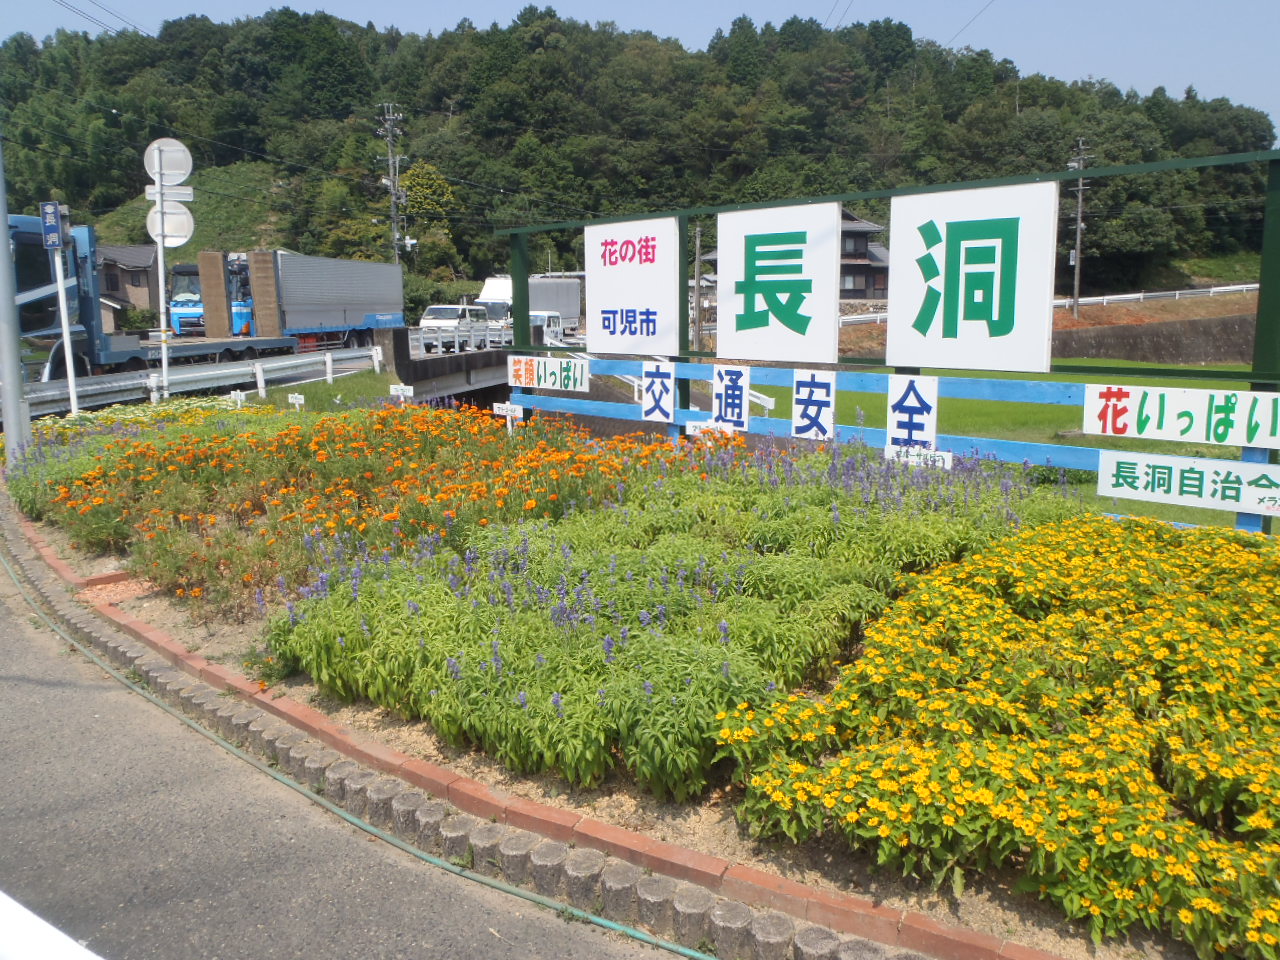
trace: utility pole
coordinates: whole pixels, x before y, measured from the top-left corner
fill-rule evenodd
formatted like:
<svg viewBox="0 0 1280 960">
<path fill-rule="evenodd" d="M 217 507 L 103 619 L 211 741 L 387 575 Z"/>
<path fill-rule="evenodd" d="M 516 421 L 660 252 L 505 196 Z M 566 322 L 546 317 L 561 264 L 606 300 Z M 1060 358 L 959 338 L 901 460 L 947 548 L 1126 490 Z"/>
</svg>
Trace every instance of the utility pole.
<svg viewBox="0 0 1280 960">
<path fill-rule="evenodd" d="M 7 188 L 4 175 L 3 152 L 3 138 L 0 138 L 0 220 L 6 224 L 6 239 L 4 255 L 0 257 L 0 402 L 2 406 L 6 458 L 11 467 L 25 455 L 32 442 L 29 410 L 25 396 L 22 372 L 19 319 L 16 303 L 16 289 L 12 247 L 8 242 L 8 227 Z"/>
<path fill-rule="evenodd" d="M 694 340 L 693 349 L 700 351 L 702 347 L 701 272 L 701 250 L 702 228 L 698 223 L 695 227 L 694 297 Z"/>
<path fill-rule="evenodd" d="M 400 135 L 399 123 L 404 117 L 395 103 L 382 103 L 381 125 L 377 134 L 387 141 L 388 149 L 387 159 L 389 176 L 382 181 L 388 186 L 390 193 L 390 209 L 391 235 L 394 262 L 399 264 L 402 237 L 401 224 L 402 217 L 399 212 L 399 205 L 402 199 L 399 183 L 399 172 L 400 160 L 407 159 L 399 154 L 397 142 Z"/>
<path fill-rule="evenodd" d="M 1085 142 L 1083 138 L 1077 138 L 1077 154 L 1069 161 L 1068 169 L 1082 171 L 1075 187 L 1069 188 L 1075 192 L 1077 201 L 1075 233 L 1075 244 L 1072 253 L 1072 263 L 1074 267 L 1073 296 L 1073 317 L 1079 319 L 1080 284 L 1082 252 L 1082 237 L 1084 229 L 1083 213 L 1084 192 L 1088 187 L 1082 173 L 1092 156 L 1085 153 Z"/>
</svg>

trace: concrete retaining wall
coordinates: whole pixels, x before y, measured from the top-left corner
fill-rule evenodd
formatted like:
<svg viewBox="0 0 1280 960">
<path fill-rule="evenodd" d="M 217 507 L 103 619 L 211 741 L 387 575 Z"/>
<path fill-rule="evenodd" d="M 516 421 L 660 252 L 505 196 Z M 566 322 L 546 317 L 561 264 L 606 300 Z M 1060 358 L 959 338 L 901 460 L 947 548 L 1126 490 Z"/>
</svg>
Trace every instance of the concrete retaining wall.
<svg viewBox="0 0 1280 960">
<path fill-rule="evenodd" d="M 1154 363 L 1192 363 L 1211 364 L 1252 362 L 1255 314 L 1215 318 L 1203 318 L 1136 324 L 1083 328 L 1055 331 L 1053 338 L 1052 355 L 1055 360 L 1092 358 Z"/>
</svg>

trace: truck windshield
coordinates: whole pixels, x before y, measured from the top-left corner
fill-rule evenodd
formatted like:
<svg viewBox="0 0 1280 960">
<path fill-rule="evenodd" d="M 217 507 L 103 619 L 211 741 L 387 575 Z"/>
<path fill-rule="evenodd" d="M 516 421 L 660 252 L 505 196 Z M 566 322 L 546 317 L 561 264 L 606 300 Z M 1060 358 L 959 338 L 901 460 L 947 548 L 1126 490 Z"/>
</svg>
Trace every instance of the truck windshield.
<svg viewBox="0 0 1280 960">
<path fill-rule="evenodd" d="M 49 253 L 44 249 L 41 237 L 37 234 L 15 233 L 13 237 L 17 293 L 22 293 L 54 282 L 52 262 Z"/>
<path fill-rule="evenodd" d="M 170 300 L 176 302 L 199 302 L 201 298 L 199 275 L 194 274 L 174 273 L 171 279 Z"/>
<path fill-rule="evenodd" d="M 459 319 L 462 312 L 457 306 L 429 306 L 423 315 L 423 319 Z"/>
</svg>

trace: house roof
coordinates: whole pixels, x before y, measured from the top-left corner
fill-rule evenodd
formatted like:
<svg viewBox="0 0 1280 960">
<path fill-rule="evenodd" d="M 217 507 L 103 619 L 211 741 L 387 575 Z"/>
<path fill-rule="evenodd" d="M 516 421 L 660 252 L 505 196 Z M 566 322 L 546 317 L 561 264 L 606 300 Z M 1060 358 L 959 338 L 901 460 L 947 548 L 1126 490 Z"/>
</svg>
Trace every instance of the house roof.
<svg viewBox="0 0 1280 960">
<path fill-rule="evenodd" d="M 125 269 L 149 269 L 154 265 L 156 256 L 156 249 L 154 245 L 107 245 L 99 244 L 97 250 L 99 264 L 111 263 Z"/>
<path fill-rule="evenodd" d="M 874 264 L 887 266 L 889 262 L 889 250 L 882 244 L 873 242 L 869 242 L 867 246 L 868 250 L 868 259 Z"/>
<path fill-rule="evenodd" d="M 885 227 L 859 217 L 842 208 L 842 232 L 865 233 L 877 233 L 883 231 Z"/>
</svg>

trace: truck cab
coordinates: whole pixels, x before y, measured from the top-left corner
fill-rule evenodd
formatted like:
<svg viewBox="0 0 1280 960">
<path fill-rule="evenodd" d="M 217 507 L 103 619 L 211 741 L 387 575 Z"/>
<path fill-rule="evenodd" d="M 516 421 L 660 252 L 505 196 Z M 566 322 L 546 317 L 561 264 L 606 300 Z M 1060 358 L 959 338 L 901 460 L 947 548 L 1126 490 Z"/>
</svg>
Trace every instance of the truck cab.
<svg viewBox="0 0 1280 960">
<path fill-rule="evenodd" d="M 419 322 L 419 326 L 426 327 L 456 326 L 460 322 L 488 324 L 489 318 L 485 308 L 477 305 L 464 305 L 432 305 L 427 307 Z"/>
<path fill-rule="evenodd" d="M 529 315 L 531 328 L 542 327 L 544 331 L 544 336 L 556 339 L 576 335 L 578 327 L 576 319 L 567 322 L 558 311 L 536 311 L 530 310 Z"/>
<path fill-rule="evenodd" d="M 201 283 L 197 265 L 180 263 L 173 265 L 170 278 L 169 305 L 168 313 L 171 329 L 176 336 L 186 335 L 203 334 L 205 326 L 204 309 L 201 292 Z"/>
</svg>

